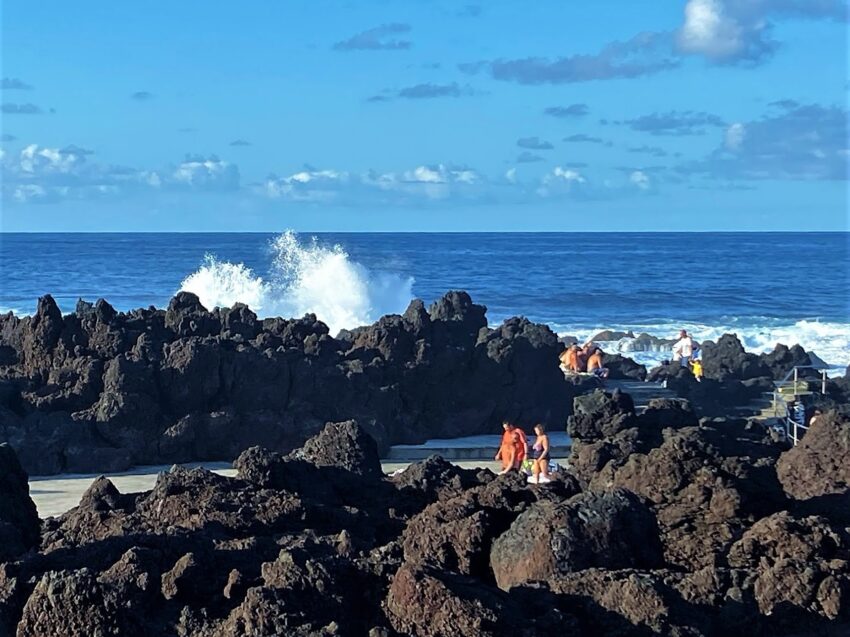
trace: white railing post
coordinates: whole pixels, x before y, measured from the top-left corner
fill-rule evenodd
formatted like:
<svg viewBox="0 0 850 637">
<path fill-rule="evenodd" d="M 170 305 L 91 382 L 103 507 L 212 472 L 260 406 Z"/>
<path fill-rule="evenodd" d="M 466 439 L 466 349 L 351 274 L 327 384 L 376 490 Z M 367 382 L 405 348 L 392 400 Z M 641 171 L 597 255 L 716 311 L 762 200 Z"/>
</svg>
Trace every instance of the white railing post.
<svg viewBox="0 0 850 637">
<path fill-rule="evenodd" d="M 821 393 L 826 396 L 827 390 L 827 375 L 826 370 L 822 370 L 821 372 L 822 376 L 822 388 Z"/>
<path fill-rule="evenodd" d="M 796 420 L 793 420 L 793 445 L 796 446 L 798 441 L 797 432 L 797 424 Z"/>
</svg>

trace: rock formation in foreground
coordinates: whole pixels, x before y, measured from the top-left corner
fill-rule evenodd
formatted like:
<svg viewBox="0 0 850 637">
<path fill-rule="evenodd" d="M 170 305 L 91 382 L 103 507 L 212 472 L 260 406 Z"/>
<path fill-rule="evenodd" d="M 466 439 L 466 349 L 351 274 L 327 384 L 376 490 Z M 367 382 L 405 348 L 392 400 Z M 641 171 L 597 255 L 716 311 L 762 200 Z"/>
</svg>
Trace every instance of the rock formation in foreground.
<svg viewBox="0 0 850 637">
<path fill-rule="evenodd" d="M 801 452 L 783 452 L 758 429 L 733 419 L 698 424 L 687 403 L 662 399 L 637 416 L 628 397 L 599 392 L 579 399 L 569 426 L 577 440 L 573 473 L 563 473 L 550 485 L 530 486 L 518 475 L 462 470 L 434 456 L 389 479 L 381 474 L 376 442 L 354 421 L 329 424 L 299 449 L 285 455 L 255 447 L 239 455 L 235 479 L 177 467 L 160 474 L 151 492 L 122 495 L 107 478 L 96 479 L 77 507 L 61 517 L 43 520 L 38 548 L 22 545 L 0 565 L 0 635 L 194 635 L 200 637 L 295 635 L 388 636 L 615 635 L 742 636 L 841 635 L 850 632 L 850 530 L 846 518 L 848 486 L 839 467 L 817 464 L 832 476 L 785 471 L 803 460 Z M 830 413 L 827 426 L 811 429 L 808 455 L 844 444 L 850 422 Z M 27 536 L 33 520 L 17 495 L 13 507 L 0 507 L 0 521 Z"/>
<path fill-rule="evenodd" d="M 43 296 L 33 317 L 0 316 L 0 440 L 9 442 L 30 474 L 121 471 L 132 465 L 208 460 L 233 460 L 243 449 L 256 445 L 284 452 L 300 445 L 327 422 L 356 418 L 384 450 L 389 444 L 421 442 L 429 438 L 499 432 L 501 419 L 562 427 L 578 389 L 565 381 L 556 364 L 562 345 L 548 328 L 517 317 L 492 330 L 487 327 L 484 307 L 473 303 L 465 292 L 451 292 L 426 309 L 422 301 L 413 301 L 403 315 L 385 316 L 374 324 L 331 337 L 326 326 L 310 314 L 300 319 L 260 319 L 245 305 L 207 311 L 191 293 L 175 295 L 166 311 L 149 308 L 119 314 L 105 301 L 79 303 L 75 313 L 63 316 L 51 297 Z"/>
</svg>

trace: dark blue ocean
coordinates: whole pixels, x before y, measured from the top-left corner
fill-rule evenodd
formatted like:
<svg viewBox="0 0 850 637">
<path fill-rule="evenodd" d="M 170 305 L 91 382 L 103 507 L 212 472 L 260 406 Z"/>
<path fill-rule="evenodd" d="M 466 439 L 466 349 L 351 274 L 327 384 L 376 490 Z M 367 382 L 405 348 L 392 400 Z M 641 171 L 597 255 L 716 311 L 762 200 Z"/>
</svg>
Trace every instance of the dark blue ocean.
<svg viewBox="0 0 850 637">
<path fill-rule="evenodd" d="M 51 293 L 65 311 L 72 311 L 77 299 L 105 298 L 120 310 L 149 305 L 165 306 L 171 295 L 182 288 L 196 292 L 207 305 L 229 305 L 238 300 L 249 304 L 261 315 L 299 315 L 313 310 L 335 330 L 372 321 L 383 313 L 402 312 L 412 296 L 431 301 L 451 289 L 466 289 L 476 302 L 486 305 L 491 324 L 516 314 L 549 324 L 555 331 L 586 337 L 603 328 L 632 329 L 670 338 L 683 325 L 703 340 L 734 330 L 754 352 L 771 348 L 777 342 L 800 343 L 834 365 L 850 364 L 850 233 L 554 234 L 317 234 L 239 234 L 4 234 L 0 234 L 0 310 L 31 313 L 40 294 Z M 628 340 L 609 346 L 629 351 Z"/>
</svg>

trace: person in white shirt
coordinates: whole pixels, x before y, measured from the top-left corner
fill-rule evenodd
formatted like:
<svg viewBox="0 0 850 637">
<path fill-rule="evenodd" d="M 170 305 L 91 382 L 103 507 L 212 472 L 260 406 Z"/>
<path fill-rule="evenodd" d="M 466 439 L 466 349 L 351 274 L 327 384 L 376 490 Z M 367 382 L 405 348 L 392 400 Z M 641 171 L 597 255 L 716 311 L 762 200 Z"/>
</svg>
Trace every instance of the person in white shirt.
<svg viewBox="0 0 850 637">
<path fill-rule="evenodd" d="M 699 348 L 699 346 L 685 330 L 680 330 L 680 340 L 673 345 L 673 361 L 679 361 L 682 367 L 688 367 L 688 363 L 695 355 Z"/>
</svg>

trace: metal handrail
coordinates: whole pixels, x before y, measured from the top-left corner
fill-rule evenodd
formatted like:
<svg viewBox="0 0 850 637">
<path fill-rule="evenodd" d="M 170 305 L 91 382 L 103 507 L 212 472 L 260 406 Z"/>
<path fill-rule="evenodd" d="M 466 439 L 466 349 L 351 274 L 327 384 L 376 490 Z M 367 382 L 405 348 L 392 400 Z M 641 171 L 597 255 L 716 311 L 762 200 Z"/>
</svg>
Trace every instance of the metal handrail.
<svg viewBox="0 0 850 637">
<path fill-rule="evenodd" d="M 780 388 L 788 383 L 792 376 L 795 389 L 799 380 L 799 369 L 819 369 L 813 365 L 799 365 L 793 367 L 788 371 L 783 379 L 774 383 L 777 388 Z M 826 394 L 827 375 L 825 369 L 820 369 L 821 377 L 821 393 Z"/>
<path fill-rule="evenodd" d="M 806 431 L 810 428 L 806 425 L 801 424 L 792 418 L 786 416 L 785 423 L 786 437 L 792 441 L 792 445 L 796 446 L 800 440 L 800 436 L 798 436 L 798 428 Z"/>
<path fill-rule="evenodd" d="M 801 424 L 788 415 L 788 408 L 786 399 L 781 393 L 781 389 L 791 382 L 796 397 L 799 380 L 799 369 L 819 369 L 812 365 L 793 366 L 788 372 L 782 380 L 774 383 L 776 388 L 772 393 L 773 399 L 774 414 L 778 414 L 781 402 L 783 415 L 782 420 L 784 423 L 786 436 L 796 447 L 802 435 L 798 435 L 798 430 L 803 430 L 803 433 L 809 429 L 808 424 Z M 827 388 L 827 377 L 826 370 L 821 369 L 821 394 L 826 394 Z"/>
</svg>

